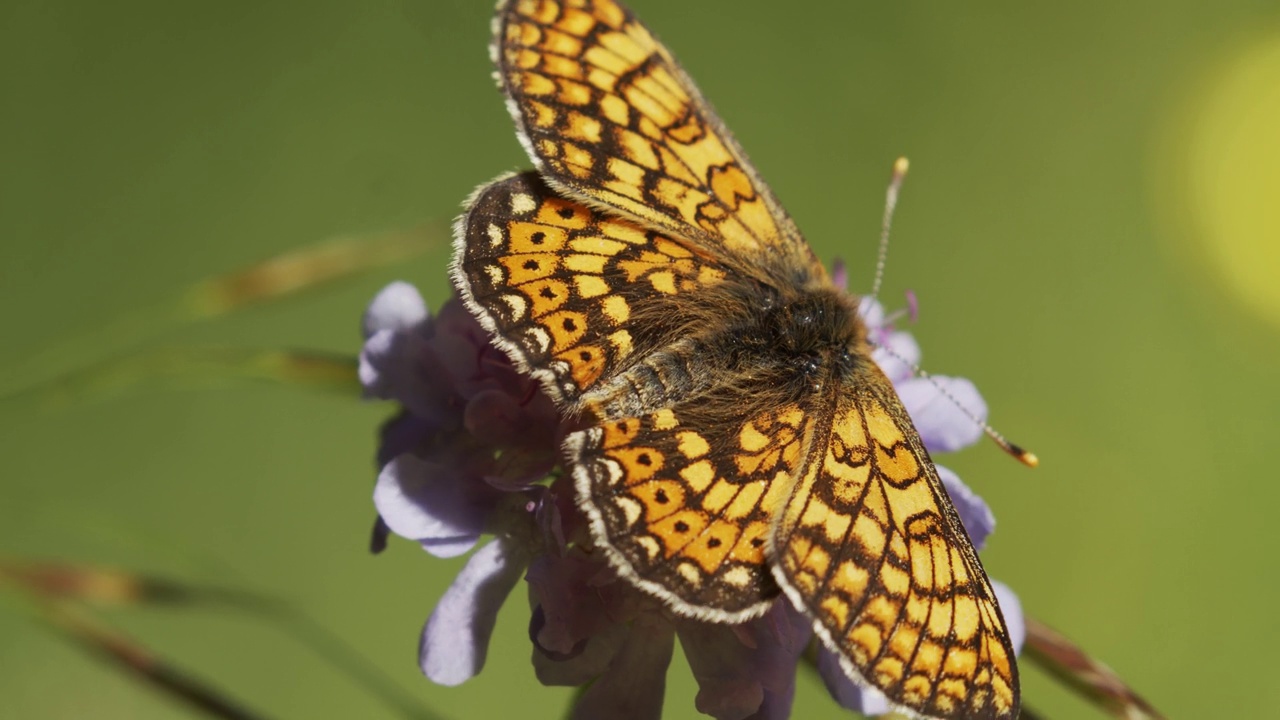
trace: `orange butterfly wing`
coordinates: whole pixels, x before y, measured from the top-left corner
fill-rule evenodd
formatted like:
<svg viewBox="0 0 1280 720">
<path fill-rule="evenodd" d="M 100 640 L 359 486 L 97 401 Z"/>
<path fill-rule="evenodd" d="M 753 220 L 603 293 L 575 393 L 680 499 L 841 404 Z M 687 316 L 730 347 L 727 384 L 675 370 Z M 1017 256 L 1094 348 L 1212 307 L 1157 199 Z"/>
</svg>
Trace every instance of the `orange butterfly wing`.
<svg viewBox="0 0 1280 720">
<path fill-rule="evenodd" d="M 765 612 L 779 592 L 770 575 L 765 549 L 774 514 L 799 467 L 812 418 L 795 406 L 736 401 L 721 384 L 682 402 L 636 417 L 619 418 L 571 435 L 566 443 L 580 504 L 603 551 L 622 576 L 661 600 L 676 613 L 716 622 L 739 622 Z"/>
<path fill-rule="evenodd" d="M 612 0 L 510 0 L 499 7 L 492 50 L 522 142 L 542 174 L 502 178 L 478 192 L 458 228 L 454 281 L 470 308 L 520 368 L 538 377 L 567 414 L 583 417 L 586 427 L 567 439 L 568 464 L 595 541 L 623 576 L 679 613 L 715 621 L 736 621 L 761 613 L 780 588 L 806 613 L 851 677 L 883 691 L 897 707 L 931 718 L 1016 718 L 1019 677 L 993 590 L 908 416 L 868 353 L 860 320 L 827 328 L 827 350 L 807 355 L 787 345 L 813 340 L 810 329 L 784 327 L 789 307 L 816 302 L 829 312 L 852 314 L 852 303 L 821 304 L 833 294 L 825 271 L 719 119 L 665 48 L 623 7 Z M 774 335 L 782 345 L 740 353 L 744 334 Z"/>
<path fill-rule="evenodd" d="M 1011 719 L 1018 716 L 1018 679 L 1014 654 L 993 590 L 928 455 L 888 379 L 872 365 L 839 398 L 832 414 L 827 442 L 815 446 L 815 453 L 780 512 L 771 542 L 775 578 L 795 604 L 814 618 L 817 635 L 839 656 L 845 671 L 883 692 L 893 702 L 932 718 Z"/>
<path fill-rule="evenodd" d="M 550 184 L 565 195 L 608 208 L 712 252 L 772 265 L 781 262 L 825 278 L 825 271 L 734 139 L 671 55 L 626 8 L 611 0 L 512 0 L 498 12 L 493 50 L 500 80 L 525 148 Z"/>
<path fill-rule="evenodd" d="M 521 370 L 541 380 L 547 392 L 569 412 L 576 413 L 591 390 L 598 404 L 618 395 L 619 373 L 680 337 L 683 327 L 669 322 L 673 316 L 694 315 L 707 304 L 688 299 L 695 294 L 701 298 L 726 281 L 730 271 L 689 251 L 685 246 L 630 221 L 559 196 L 533 172 L 500 178 L 477 191 L 458 225 L 453 280 L 464 302 Z"/>
</svg>

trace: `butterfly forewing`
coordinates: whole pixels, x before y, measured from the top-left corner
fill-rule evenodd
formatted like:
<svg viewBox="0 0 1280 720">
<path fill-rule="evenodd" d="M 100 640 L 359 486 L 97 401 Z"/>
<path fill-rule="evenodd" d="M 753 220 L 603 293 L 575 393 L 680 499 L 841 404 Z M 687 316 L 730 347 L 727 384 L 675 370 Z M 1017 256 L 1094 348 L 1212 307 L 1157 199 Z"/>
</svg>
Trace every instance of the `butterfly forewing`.
<svg viewBox="0 0 1280 720">
<path fill-rule="evenodd" d="M 590 203 L 600 203 L 648 225 L 735 257 L 776 263 L 783 258 L 820 276 L 825 272 L 727 130 L 674 59 L 628 9 L 610 0 L 513 0 L 499 12 L 493 49 L 499 77 L 528 153 L 554 187 Z"/>
<path fill-rule="evenodd" d="M 566 462 L 595 543 L 624 578 L 682 615 L 719 622 L 735 622 L 762 613 L 780 590 L 806 615 L 852 679 L 881 690 L 897 708 L 928 719 L 1013 719 L 1018 714 L 1018 678 L 1012 650 L 992 589 L 929 458 L 889 381 L 874 365 L 854 303 L 835 289 L 794 226 L 684 72 L 630 11 L 612 0 L 511 0 L 500 4 L 492 48 L 500 82 L 526 148 L 540 172 L 503 177 L 478 191 L 458 227 L 453 279 L 467 305 L 519 368 L 534 375 L 579 427 L 566 441 Z"/>
<path fill-rule="evenodd" d="M 868 367 L 838 396 L 825 441 L 815 452 L 778 516 L 771 544 L 774 576 L 792 600 L 815 620 L 815 628 L 826 645 L 838 653 L 847 672 L 885 693 L 889 700 L 934 718 L 1016 718 L 1018 676 L 1013 653 L 992 589 L 914 427 L 888 381 L 877 368 Z"/>
</svg>

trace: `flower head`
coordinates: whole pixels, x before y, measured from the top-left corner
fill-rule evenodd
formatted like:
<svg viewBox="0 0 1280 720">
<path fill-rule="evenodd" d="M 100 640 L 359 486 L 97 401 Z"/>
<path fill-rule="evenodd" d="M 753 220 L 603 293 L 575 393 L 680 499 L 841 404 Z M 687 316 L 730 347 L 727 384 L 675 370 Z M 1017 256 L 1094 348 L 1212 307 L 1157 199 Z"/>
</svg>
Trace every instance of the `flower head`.
<svg viewBox="0 0 1280 720">
<path fill-rule="evenodd" d="M 737 625 L 715 624 L 674 616 L 661 603 L 620 578 L 593 547 L 569 480 L 558 469 L 560 443 L 568 430 L 548 397 L 490 344 L 488 335 L 455 298 L 432 317 L 415 288 L 396 282 L 379 293 L 365 314 L 360 376 L 369 397 L 396 401 L 402 410 L 383 426 L 374 499 L 379 517 L 375 530 L 375 549 L 389 531 L 417 542 L 432 555 L 450 557 L 473 551 L 485 535 L 493 538 L 474 551 L 427 621 L 420 642 L 421 669 L 434 682 L 454 686 L 481 670 L 498 610 L 523 576 L 528 588 L 534 671 L 543 685 L 591 685 L 577 698 L 573 717 L 660 718 L 666 671 L 678 638 L 700 688 L 695 703 L 700 712 L 725 720 L 789 717 L 797 665 L 814 637 L 810 621 L 783 599 L 759 617 Z M 930 452 L 951 451 L 976 442 L 982 431 L 957 404 L 982 417 L 987 410 L 973 385 L 965 379 L 940 377 L 931 382 L 912 376 L 921 351 L 910 334 L 895 329 L 879 304 L 867 299 L 859 308 L 877 348 L 874 358 L 890 377 Z M 835 699 L 845 707 L 876 715 L 889 709 L 883 695 L 850 682 L 831 653 L 819 647 L 815 664 Z M 975 546 L 980 548 L 995 525 L 991 510 L 951 470 L 938 466 L 939 473 Z M 1019 635 L 1022 622 L 1016 596 L 997 583 L 1000 602 L 1012 633 Z"/>
<path fill-rule="evenodd" d="M 359 374 L 369 397 L 399 401 L 402 411 L 383 426 L 378 456 L 380 471 L 373 495 L 379 518 L 375 528 L 375 547 L 380 546 L 387 530 L 419 543 L 428 552 L 439 557 L 453 557 L 471 551 L 487 533 L 496 537 L 474 554 L 435 609 L 423 632 L 420 656 L 423 671 L 435 682 L 453 686 L 480 671 L 498 609 L 523 574 L 530 557 L 560 543 L 558 513 L 547 487 L 536 484 L 550 473 L 556 462 L 558 418 L 554 407 L 529 379 L 516 372 L 457 301 L 448 303 L 432 318 L 417 291 L 405 283 L 394 283 L 379 293 L 366 312 Z"/>
</svg>

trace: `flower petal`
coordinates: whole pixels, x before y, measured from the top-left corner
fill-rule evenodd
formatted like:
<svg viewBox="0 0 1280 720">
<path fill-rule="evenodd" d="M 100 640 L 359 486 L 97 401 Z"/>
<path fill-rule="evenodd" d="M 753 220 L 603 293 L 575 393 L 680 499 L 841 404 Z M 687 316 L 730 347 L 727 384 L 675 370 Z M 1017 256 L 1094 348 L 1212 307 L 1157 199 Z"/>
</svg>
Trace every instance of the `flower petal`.
<svg viewBox="0 0 1280 720">
<path fill-rule="evenodd" d="M 939 475 L 975 549 L 981 550 L 990 534 L 994 531 L 996 522 L 992 511 L 982 498 L 965 485 L 956 473 L 941 465 L 935 465 Z"/>
<path fill-rule="evenodd" d="M 1018 597 L 1010 587 L 1000 581 L 992 580 L 992 585 L 995 592 L 1001 613 L 1004 619 L 1008 633 L 1016 655 L 1020 654 L 1026 638 L 1026 625 L 1020 601 Z"/>
<path fill-rule="evenodd" d="M 414 414 L 440 422 L 448 417 L 448 399 L 454 392 L 452 379 L 442 372 L 428 340 L 418 334 L 391 330 L 379 330 L 367 339 L 359 354 L 358 375 L 367 397 L 399 401 Z"/>
<path fill-rule="evenodd" d="M 795 675 L 793 671 L 790 676 L 790 681 L 782 688 L 776 691 L 765 689 L 764 698 L 759 709 L 747 718 L 747 720 L 786 720 L 791 717 L 791 712 L 793 704 L 795 691 Z"/>
<path fill-rule="evenodd" d="M 479 673 L 484 664 L 490 639 L 499 609 L 521 576 L 527 560 L 508 539 L 500 538 L 485 545 L 471 557 L 437 604 L 423 629 L 419 649 L 419 662 L 423 673 L 435 683 L 448 686 L 458 685 Z"/>
<path fill-rule="evenodd" d="M 575 720 L 594 720 L 599 717 L 623 720 L 658 720 L 662 715 L 666 673 L 672 657 L 674 645 L 674 634 L 672 626 L 656 613 L 649 613 L 639 617 L 632 623 L 625 642 L 604 673 L 577 699 L 571 717 Z"/>
<path fill-rule="evenodd" d="M 468 431 L 479 440 L 495 446 L 511 445 L 515 443 L 523 433 L 529 433 L 519 400 L 508 393 L 495 389 L 489 389 L 480 392 L 469 399 L 464 410 L 464 425 Z"/>
<path fill-rule="evenodd" d="M 961 378 L 933 376 L 932 380 L 917 378 L 904 381 L 896 385 L 897 392 L 913 421 L 926 447 L 932 452 L 946 452 L 958 450 L 974 443 L 982 436 L 982 427 L 970 414 L 984 422 L 987 415 L 987 406 L 971 381 Z"/>
<path fill-rule="evenodd" d="M 630 622 L 644 602 L 630 585 L 621 582 L 597 583 L 602 575 L 613 577 L 597 554 L 589 557 L 580 547 L 573 547 L 564 557 L 548 554 L 539 555 L 531 564 L 527 578 L 532 603 L 543 608 L 545 622 L 535 637 L 536 644 L 554 654 L 570 654 L 579 643 L 616 624 Z"/>
<path fill-rule="evenodd" d="M 371 533 L 369 546 L 371 554 L 379 554 L 385 550 L 390 530 L 379 515 L 375 520 Z"/>
<path fill-rule="evenodd" d="M 858 313 L 864 322 L 869 328 L 878 329 L 885 325 L 885 314 L 883 306 L 878 300 L 870 296 L 864 296 L 859 299 Z"/>
<path fill-rule="evenodd" d="M 543 554 L 533 559 L 526 577 L 534 610 L 530 626 L 530 637 L 534 644 L 533 663 L 539 681 L 546 685 L 581 685 L 603 674 L 627 641 L 630 623 L 650 603 L 628 584 L 617 581 L 598 556 L 589 556 L 579 547 L 573 547 L 563 554 Z"/>
<path fill-rule="evenodd" d="M 425 302 L 416 288 L 407 282 L 395 281 L 383 288 L 375 297 L 366 310 L 362 318 L 362 330 L 364 338 L 368 339 L 377 332 L 383 330 L 407 330 L 423 326 L 429 319 L 429 313 Z"/>
<path fill-rule="evenodd" d="M 564 530 L 563 514 L 555 496 L 545 488 L 539 488 L 542 492 L 537 496 L 534 514 L 535 524 L 542 538 L 547 553 L 555 557 L 564 557 L 567 549 L 566 536 Z"/>
<path fill-rule="evenodd" d="M 457 393 L 468 398 L 485 389 L 492 388 L 504 389 L 516 395 L 522 395 L 517 390 L 517 385 L 527 386 L 535 381 L 517 373 L 504 354 L 491 345 L 489 333 L 484 330 L 459 300 L 453 298 L 442 306 L 433 321 L 432 347 L 438 360 L 439 371 L 446 374 Z"/>
<path fill-rule="evenodd" d="M 885 331 L 872 334 L 877 345 L 872 352 L 872 357 L 895 386 L 912 378 L 921 358 L 921 348 L 911 333 L 903 331 Z"/>
<path fill-rule="evenodd" d="M 628 638 L 628 625 L 621 623 L 616 623 L 582 640 L 567 653 L 552 651 L 541 645 L 538 637 L 545 625 L 545 615 L 540 606 L 535 606 L 530 625 L 530 637 L 533 644 L 532 663 L 539 682 L 547 686 L 580 686 L 601 676 L 608 668 Z"/>
<path fill-rule="evenodd" d="M 832 263 L 831 280 L 833 285 L 840 290 L 848 292 L 848 271 L 845 262 L 840 258 L 835 258 Z"/>
<path fill-rule="evenodd" d="M 464 491 L 465 481 L 456 477 L 444 466 L 428 462 L 409 454 L 397 456 L 381 470 L 374 491 L 374 502 L 379 514 L 388 527 L 398 535 L 421 542 L 425 550 L 438 557 L 452 557 L 465 553 L 476 544 L 483 529 L 486 509 L 469 499 Z"/>
<path fill-rule="evenodd" d="M 679 622 L 677 629 L 685 654 L 699 687 L 695 703 L 698 710 L 722 720 L 741 720 L 751 717 L 775 717 L 780 710 L 789 708 L 796 665 L 811 636 L 811 624 L 787 602 L 778 602 L 763 616 L 738 626 L 729 626 L 693 621 Z"/>
<path fill-rule="evenodd" d="M 413 451 L 423 445 L 424 440 L 428 440 L 442 430 L 437 424 L 412 413 L 403 411 L 385 421 L 379 429 L 379 443 L 376 458 L 377 467 L 383 467 L 399 456 Z"/>
<path fill-rule="evenodd" d="M 396 358 L 394 347 L 398 333 L 393 330 L 380 330 L 370 334 L 361 350 L 359 356 L 358 375 L 367 396 L 383 399 L 392 399 L 390 376 L 399 368 L 393 368 L 392 363 Z"/>
<path fill-rule="evenodd" d="M 487 389 L 479 392 L 468 400 L 463 414 L 464 425 L 474 438 L 493 446 L 518 449 L 517 455 L 547 455 L 552 464 L 559 458 L 559 444 L 557 440 L 560 418 L 554 406 L 532 401 L 526 396 L 515 396 L 503 390 Z M 513 466 L 536 464 L 517 459 Z"/>
<path fill-rule="evenodd" d="M 849 678 L 842 668 L 836 654 L 824 646 L 819 648 L 816 664 L 818 672 L 832 697 L 840 706 L 860 713 L 867 716 L 875 716 L 887 713 L 890 709 L 887 699 L 881 691 L 859 685 Z"/>
<path fill-rule="evenodd" d="M 868 328 L 868 338 L 874 346 L 872 357 L 891 381 L 896 385 L 912 377 L 921 358 L 921 351 L 917 342 L 909 332 L 895 330 L 882 305 L 875 298 L 863 297 L 859 305 L 859 313 Z"/>
</svg>

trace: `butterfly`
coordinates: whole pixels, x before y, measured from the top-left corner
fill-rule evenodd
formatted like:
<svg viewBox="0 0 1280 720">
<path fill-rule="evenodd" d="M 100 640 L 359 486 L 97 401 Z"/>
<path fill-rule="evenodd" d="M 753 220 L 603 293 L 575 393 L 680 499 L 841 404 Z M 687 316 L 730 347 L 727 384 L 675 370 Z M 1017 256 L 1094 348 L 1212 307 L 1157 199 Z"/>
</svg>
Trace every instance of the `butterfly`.
<svg viewBox="0 0 1280 720">
<path fill-rule="evenodd" d="M 1019 710 L 1018 676 L 1012 647 L 994 592 L 905 407 L 875 362 L 856 300 L 840 291 L 729 132 L 667 49 L 624 6 L 612 0 L 507 0 L 498 8 L 491 51 L 520 141 L 538 170 L 503 176 L 477 190 L 457 224 L 452 279 L 465 304 L 519 369 L 535 377 L 577 429 L 564 442 L 565 461 L 594 543 L 621 577 L 658 599 L 676 615 L 734 624 L 760 615 L 783 595 L 811 620 L 816 634 L 855 681 L 882 691 L 896 708 L 928 718 L 1016 718 Z"/>
</svg>

